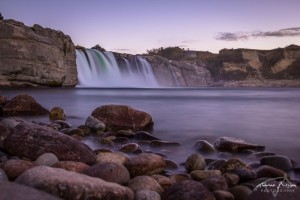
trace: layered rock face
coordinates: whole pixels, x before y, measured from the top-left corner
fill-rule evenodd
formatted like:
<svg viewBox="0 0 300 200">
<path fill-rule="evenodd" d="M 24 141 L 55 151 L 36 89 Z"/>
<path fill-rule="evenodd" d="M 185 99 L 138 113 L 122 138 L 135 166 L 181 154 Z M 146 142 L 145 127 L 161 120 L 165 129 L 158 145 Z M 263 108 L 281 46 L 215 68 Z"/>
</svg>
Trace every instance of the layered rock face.
<svg viewBox="0 0 300 200">
<path fill-rule="evenodd" d="M 54 30 L 36 25 L 29 27 L 20 22 L 12 20 L 1 20 L 0 25 L 0 86 L 5 86 L 9 87 L 18 86 L 59 86 L 72 87 L 77 84 L 77 74 L 75 48 L 70 37 L 59 31 Z"/>
<path fill-rule="evenodd" d="M 212 82 L 210 73 L 205 67 L 205 62 L 185 61 L 179 61 L 169 60 L 165 58 L 158 56 L 146 56 L 146 58 L 151 64 L 153 68 L 154 74 L 158 82 L 163 86 L 172 86 L 193 87 L 197 87 L 208 86 Z"/>
</svg>

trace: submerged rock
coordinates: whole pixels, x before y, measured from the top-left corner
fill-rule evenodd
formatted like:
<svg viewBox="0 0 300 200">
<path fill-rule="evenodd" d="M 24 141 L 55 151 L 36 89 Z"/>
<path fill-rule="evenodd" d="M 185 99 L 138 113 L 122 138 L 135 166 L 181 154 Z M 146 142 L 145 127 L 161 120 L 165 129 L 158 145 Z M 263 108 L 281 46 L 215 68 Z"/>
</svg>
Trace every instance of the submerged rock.
<svg viewBox="0 0 300 200">
<path fill-rule="evenodd" d="M 55 107 L 51 109 L 50 112 L 49 117 L 51 121 L 58 120 L 66 120 L 66 114 L 64 110 L 65 109 L 63 109 L 59 107 Z"/>
<path fill-rule="evenodd" d="M 230 137 L 221 137 L 217 139 L 214 144 L 218 151 L 231 152 L 241 152 L 247 149 L 253 150 L 262 151 L 265 149 L 265 146 L 261 145 L 255 144 L 250 143 L 244 140 Z"/>
<path fill-rule="evenodd" d="M 217 152 L 213 145 L 208 142 L 205 140 L 199 140 L 195 142 L 194 147 L 197 151 L 204 153 L 213 153 Z"/>
<path fill-rule="evenodd" d="M 21 157 L 26 157 L 35 160 L 41 155 L 45 153 L 51 152 L 57 156 L 59 160 L 64 160 L 77 161 L 87 163 L 95 163 L 95 154 L 89 147 L 82 143 L 76 140 L 71 137 L 59 132 L 45 127 L 30 123 L 21 123 L 15 127 L 10 135 L 6 139 L 4 142 L 4 149 L 7 150 L 10 155 L 15 155 Z"/>
<path fill-rule="evenodd" d="M 42 107 L 34 98 L 26 94 L 21 94 L 8 101 L 3 107 L 3 115 L 7 116 L 24 115 L 47 115 L 49 112 L 46 108 Z"/>
<path fill-rule="evenodd" d="M 87 197 L 91 199 L 109 199 L 130 200 L 134 200 L 134 194 L 129 188 L 121 186 L 119 184 L 107 182 L 102 180 L 98 178 L 94 178 L 86 175 L 68 171 L 62 169 L 54 168 L 43 166 L 39 166 L 26 171 L 16 180 L 16 183 L 27 185 L 31 187 L 37 188 L 46 192 L 62 198 L 68 200 L 74 200 L 87 199 Z"/>
<path fill-rule="evenodd" d="M 86 126 L 90 128 L 91 130 L 96 131 L 104 131 L 105 129 L 105 124 L 101 121 L 92 116 L 90 116 L 86 119 L 85 126 Z"/>
<path fill-rule="evenodd" d="M 93 111 L 91 115 L 101 121 L 106 125 L 108 130 L 109 129 L 114 131 L 123 130 L 131 130 L 135 131 L 142 130 L 148 128 L 149 128 L 153 125 L 153 121 L 151 115 L 145 112 L 137 110 L 125 105 L 106 105 L 104 106 L 99 107 Z"/>
</svg>

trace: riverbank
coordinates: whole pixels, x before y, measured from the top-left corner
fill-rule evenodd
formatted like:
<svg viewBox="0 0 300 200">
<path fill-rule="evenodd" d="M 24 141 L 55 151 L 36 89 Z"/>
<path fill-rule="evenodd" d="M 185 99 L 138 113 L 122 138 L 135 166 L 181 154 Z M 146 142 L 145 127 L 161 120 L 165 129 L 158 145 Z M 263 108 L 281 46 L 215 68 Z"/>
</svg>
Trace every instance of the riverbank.
<svg viewBox="0 0 300 200">
<path fill-rule="evenodd" d="M 158 199 L 193 199 L 192 196 L 202 197 L 208 199 L 242 199 L 246 197 L 253 199 L 258 195 L 271 197 L 272 193 L 265 193 L 257 190 L 257 186 L 267 180 L 278 177 L 291 177 L 287 181 L 295 190 L 288 193 L 278 193 L 279 197 L 284 197 L 288 194 L 290 199 L 296 199 L 299 192 L 297 177 L 299 170 L 299 164 L 285 156 L 266 151 L 264 144 L 254 144 L 238 138 L 226 137 L 218 137 L 212 143 L 203 138 L 189 143 L 189 153 L 183 157 L 179 154 L 181 149 L 187 147 L 183 146 L 179 138 L 166 140 L 162 135 L 157 135 L 153 129 L 148 133 L 142 130 L 147 127 L 135 129 L 137 120 L 131 121 L 134 126 L 124 129 L 119 126 L 111 126 L 113 119 L 125 119 L 118 111 L 110 112 L 118 115 L 103 123 L 96 119 L 84 117 L 77 126 L 63 119 L 50 121 L 47 114 L 37 118 L 36 122 L 32 123 L 25 119 L 3 118 L 1 122 L 2 131 L 1 154 L 1 176 L 6 181 L 1 184 L 14 189 L 20 186 L 10 185 L 6 177 L 11 181 L 32 187 L 41 189 L 41 185 L 48 185 L 41 190 L 64 199 L 80 199 L 84 196 L 92 196 L 98 199 L 140 199 L 144 197 Z M 89 138 L 100 145 L 96 149 L 92 149 L 81 142 Z M 94 107 L 90 114 L 98 118 L 103 107 Z M 135 113 L 139 115 L 137 111 L 125 109 L 121 109 L 121 112 Z M 172 159 L 171 155 L 180 156 L 183 162 Z M 151 120 L 147 114 L 143 114 L 151 125 Z M 38 109 L 40 114 L 41 108 L 36 106 L 30 108 Z M 154 129 L 158 121 L 154 120 Z M 25 97 L 17 98 L 22 101 Z M 27 103 L 30 98 L 26 97 Z M 59 187 L 59 191 L 55 188 Z"/>
</svg>

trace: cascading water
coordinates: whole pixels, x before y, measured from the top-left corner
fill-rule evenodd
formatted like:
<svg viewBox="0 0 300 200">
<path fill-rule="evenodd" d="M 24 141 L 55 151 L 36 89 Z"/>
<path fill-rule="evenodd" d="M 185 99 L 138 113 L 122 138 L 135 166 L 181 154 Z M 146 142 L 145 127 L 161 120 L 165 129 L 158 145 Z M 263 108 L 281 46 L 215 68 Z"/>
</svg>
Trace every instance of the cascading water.
<svg viewBox="0 0 300 200">
<path fill-rule="evenodd" d="M 87 49 L 85 50 L 76 50 L 76 61 L 77 65 L 78 75 L 79 82 L 78 87 L 157 87 L 159 86 L 157 82 L 153 73 L 152 67 L 147 60 L 140 56 L 132 56 L 132 58 L 129 62 L 128 58 L 120 57 L 121 61 L 118 62 L 116 58 L 112 52 L 103 52 L 93 49 Z"/>
</svg>

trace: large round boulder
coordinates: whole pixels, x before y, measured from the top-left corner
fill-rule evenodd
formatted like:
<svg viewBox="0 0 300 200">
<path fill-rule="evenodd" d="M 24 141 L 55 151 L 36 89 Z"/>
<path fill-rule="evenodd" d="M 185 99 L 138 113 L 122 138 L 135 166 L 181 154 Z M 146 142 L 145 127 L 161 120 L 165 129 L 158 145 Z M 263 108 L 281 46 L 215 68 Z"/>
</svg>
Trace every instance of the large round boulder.
<svg viewBox="0 0 300 200">
<path fill-rule="evenodd" d="M 62 133 L 46 127 L 26 122 L 22 122 L 15 127 L 10 135 L 6 139 L 3 144 L 5 150 L 11 155 L 15 155 L 19 157 L 26 157 L 32 160 L 36 160 L 39 156 L 45 153 L 52 153 L 56 155 L 59 160 L 65 160 L 76 161 L 91 164 L 95 163 L 95 154 L 88 146 L 73 138 Z"/>
<path fill-rule="evenodd" d="M 22 94 L 15 97 L 6 103 L 3 107 L 3 115 L 7 116 L 20 115 L 45 115 L 49 113 L 49 111 L 38 103 L 34 98 L 26 94 Z"/>
<path fill-rule="evenodd" d="M 142 130 L 148 128 L 149 128 L 153 125 L 153 121 L 151 115 L 145 112 L 137 110 L 125 105 L 106 105 L 99 107 L 94 110 L 91 115 L 101 121 L 105 124 L 107 129 L 115 131 L 122 130 L 130 130 L 135 131 Z"/>
<path fill-rule="evenodd" d="M 15 182 L 21 184 L 27 185 L 34 188 L 37 188 L 46 192 L 62 198 L 68 200 L 93 199 L 104 199 L 111 200 L 115 199 L 122 200 L 133 200 L 134 196 L 133 192 L 128 188 L 115 183 L 106 182 L 98 178 L 91 177 L 86 175 L 61 169 L 44 166 L 39 166 L 28 170 L 18 177 Z"/>
</svg>

